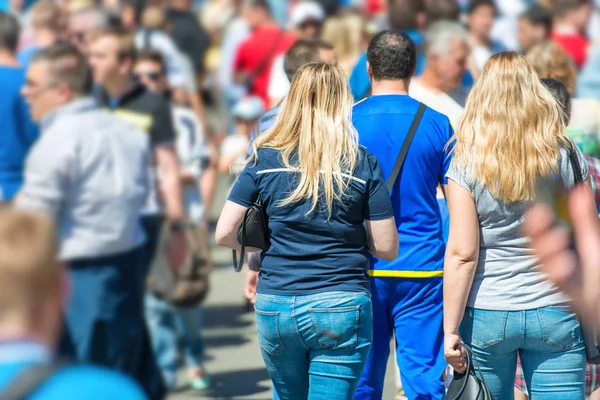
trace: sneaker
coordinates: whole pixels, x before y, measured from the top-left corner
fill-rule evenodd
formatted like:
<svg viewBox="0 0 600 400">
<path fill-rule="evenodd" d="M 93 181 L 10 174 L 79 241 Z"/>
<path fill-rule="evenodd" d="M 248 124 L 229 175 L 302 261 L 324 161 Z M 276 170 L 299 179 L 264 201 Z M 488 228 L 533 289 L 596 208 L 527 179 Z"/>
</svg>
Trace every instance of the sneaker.
<svg viewBox="0 0 600 400">
<path fill-rule="evenodd" d="M 199 390 L 199 391 L 208 389 L 210 385 L 210 378 L 207 376 L 200 376 L 202 377 L 197 377 L 189 378 L 188 383 L 191 389 L 195 390 Z"/>
</svg>

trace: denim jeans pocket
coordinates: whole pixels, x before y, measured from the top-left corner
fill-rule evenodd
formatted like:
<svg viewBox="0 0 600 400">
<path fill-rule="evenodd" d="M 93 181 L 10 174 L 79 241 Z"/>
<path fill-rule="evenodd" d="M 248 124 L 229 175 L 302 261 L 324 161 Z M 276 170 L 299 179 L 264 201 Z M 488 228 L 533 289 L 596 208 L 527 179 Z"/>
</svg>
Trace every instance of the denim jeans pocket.
<svg viewBox="0 0 600 400">
<path fill-rule="evenodd" d="M 542 333 L 542 340 L 548 345 L 564 351 L 572 348 L 579 344 L 583 341 L 579 320 L 576 314 L 571 311 L 570 307 L 566 306 L 549 306 L 538 309 L 537 311 Z"/>
<path fill-rule="evenodd" d="M 463 320 L 461 331 L 466 331 L 466 337 L 462 338 L 467 341 L 471 340 L 475 345 L 481 348 L 489 347 L 502 342 L 505 338 L 505 334 L 508 312 L 502 311 L 495 311 L 467 308 Z"/>
<path fill-rule="evenodd" d="M 255 309 L 257 329 L 258 331 L 258 341 L 261 349 L 270 354 L 273 355 L 283 350 L 284 346 L 279 333 L 279 312 L 265 312 Z"/>
<path fill-rule="evenodd" d="M 322 349 L 346 349 L 355 348 L 358 344 L 358 332 L 359 324 L 360 306 L 346 306 L 348 307 L 324 308 L 310 308 L 309 311 L 317 337 L 319 344 Z"/>
</svg>

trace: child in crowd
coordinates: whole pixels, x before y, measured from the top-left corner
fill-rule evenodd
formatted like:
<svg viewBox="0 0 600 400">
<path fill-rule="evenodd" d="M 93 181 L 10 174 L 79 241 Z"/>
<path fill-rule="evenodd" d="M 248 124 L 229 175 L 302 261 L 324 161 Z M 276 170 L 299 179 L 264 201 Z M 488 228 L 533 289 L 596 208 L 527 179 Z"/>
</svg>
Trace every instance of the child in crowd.
<svg viewBox="0 0 600 400">
<path fill-rule="evenodd" d="M 223 174 L 231 174 L 235 176 L 241 171 L 237 164 L 242 163 L 248 156 L 250 145 L 250 140 L 254 127 L 264 112 L 264 107 L 261 99 L 255 96 L 250 96 L 242 99 L 237 103 L 232 112 L 236 122 L 236 129 L 234 134 L 226 138 L 221 147 L 221 155 L 219 161 L 219 171 Z"/>
</svg>

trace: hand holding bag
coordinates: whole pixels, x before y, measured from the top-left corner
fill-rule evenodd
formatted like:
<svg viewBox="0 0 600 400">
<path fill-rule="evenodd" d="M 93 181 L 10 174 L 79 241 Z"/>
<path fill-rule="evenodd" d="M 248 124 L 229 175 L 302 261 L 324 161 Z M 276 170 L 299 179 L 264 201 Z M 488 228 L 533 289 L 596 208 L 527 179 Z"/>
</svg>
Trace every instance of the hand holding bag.
<svg viewBox="0 0 600 400">
<path fill-rule="evenodd" d="M 463 343 L 460 344 L 464 348 L 467 355 L 467 370 L 463 373 L 454 372 L 454 377 L 448 388 L 447 395 L 447 400 L 492 400 L 493 396 L 489 390 L 478 366 L 477 369 L 481 377 L 481 381 L 476 375 L 473 363 L 474 356 L 470 347 Z"/>
<path fill-rule="evenodd" d="M 239 264 L 237 259 L 235 250 L 232 250 L 234 270 L 240 272 L 244 262 L 246 246 L 260 249 L 266 251 L 270 246 L 268 231 L 268 219 L 261 200 L 259 197 L 254 205 L 248 208 L 245 213 L 244 218 L 238 232 L 238 241 L 241 246 L 240 257 Z"/>
</svg>

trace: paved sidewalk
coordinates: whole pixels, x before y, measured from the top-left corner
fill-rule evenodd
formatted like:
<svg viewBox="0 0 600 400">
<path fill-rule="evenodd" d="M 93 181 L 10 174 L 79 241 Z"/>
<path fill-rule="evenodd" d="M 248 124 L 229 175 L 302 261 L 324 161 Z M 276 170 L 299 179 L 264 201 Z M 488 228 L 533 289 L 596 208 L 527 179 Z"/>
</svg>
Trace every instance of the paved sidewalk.
<svg viewBox="0 0 600 400">
<path fill-rule="evenodd" d="M 211 283 L 211 292 L 204 306 L 204 335 L 206 346 L 206 367 L 212 379 L 211 388 L 204 392 L 192 392 L 183 388 L 171 396 L 168 400 L 213 399 L 266 400 L 272 398 L 269 378 L 264 368 L 257 341 L 253 314 L 245 311 L 245 303 L 242 290 L 244 273 L 236 274 L 231 267 L 231 253 L 227 250 L 215 248 L 213 251 L 216 264 Z M 393 368 L 389 364 L 388 372 L 386 390 L 384 399 L 393 399 Z"/>
<path fill-rule="evenodd" d="M 168 398 L 171 400 L 211 399 L 226 400 L 272 400 L 270 381 L 261 357 L 257 340 L 254 316 L 252 312 L 247 312 L 243 293 L 244 273 L 234 273 L 232 265 L 231 251 L 223 248 L 216 247 L 213 242 L 213 258 L 215 262 L 215 269 L 211 277 L 211 291 L 204 305 L 204 327 L 203 332 L 206 348 L 206 368 L 212 380 L 210 389 L 203 392 L 195 392 L 182 388 Z M 217 191 L 217 197 L 213 211 L 213 220 L 217 219 L 229 184 L 226 179 L 221 179 Z M 386 390 L 383 398 L 387 400 L 394 399 L 394 368 L 388 363 L 388 373 L 386 379 Z M 185 382 L 185 372 L 182 371 L 180 382 Z"/>
</svg>

